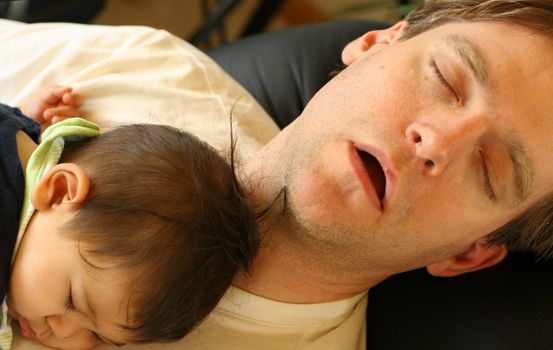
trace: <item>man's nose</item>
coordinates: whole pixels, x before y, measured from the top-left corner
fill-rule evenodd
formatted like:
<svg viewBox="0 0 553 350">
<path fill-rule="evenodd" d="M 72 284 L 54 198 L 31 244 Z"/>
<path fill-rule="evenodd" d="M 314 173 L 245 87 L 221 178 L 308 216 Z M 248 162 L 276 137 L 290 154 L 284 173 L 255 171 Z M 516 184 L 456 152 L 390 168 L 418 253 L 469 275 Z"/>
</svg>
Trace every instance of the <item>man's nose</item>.
<svg viewBox="0 0 553 350">
<path fill-rule="evenodd" d="M 455 162 L 473 153 L 478 143 L 487 130 L 487 123 L 481 118 L 471 118 L 437 125 L 421 122 L 415 122 L 408 126 L 405 133 L 408 143 L 421 164 L 425 174 L 433 176 L 439 175 Z"/>
<path fill-rule="evenodd" d="M 49 326 L 56 337 L 62 339 L 70 337 L 77 333 L 83 329 L 79 324 L 73 322 L 62 316 L 56 315 L 46 316 L 46 321 Z"/>
</svg>

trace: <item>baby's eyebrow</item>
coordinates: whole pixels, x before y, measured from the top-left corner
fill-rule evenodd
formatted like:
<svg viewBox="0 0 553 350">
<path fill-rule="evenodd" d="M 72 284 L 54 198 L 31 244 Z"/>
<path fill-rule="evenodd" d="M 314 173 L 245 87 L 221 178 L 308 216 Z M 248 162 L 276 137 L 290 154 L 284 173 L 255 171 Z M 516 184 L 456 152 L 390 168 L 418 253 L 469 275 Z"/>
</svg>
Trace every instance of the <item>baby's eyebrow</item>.
<svg viewBox="0 0 553 350">
<path fill-rule="evenodd" d="M 86 288 L 83 290 L 83 294 L 85 299 L 85 303 L 87 307 L 87 313 L 92 321 L 94 326 L 94 328 L 98 328 L 97 319 L 97 315 L 91 299 L 87 293 L 87 289 Z M 114 345 L 120 347 L 126 345 L 126 343 L 122 343 L 114 341 L 104 336 L 97 333 L 96 333 L 99 338 L 103 341 L 112 345 Z"/>
<path fill-rule="evenodd" d="M 87 292 L 87 288 L 84 288 L 83 291 L 86 307 L 87 305 L 87 312 L 93 322 L 93 324 L 97 329 L 97 315 L 95 309 Z"/>
<path fill-rule="evenodd" d="M 98 337 L 108 344 L 118 346 L 116 347 L 121 347 L 126 345 L 126 343 L 119 343 L 109 339 L 101 335 L 98 335 Z"/>
</svg>

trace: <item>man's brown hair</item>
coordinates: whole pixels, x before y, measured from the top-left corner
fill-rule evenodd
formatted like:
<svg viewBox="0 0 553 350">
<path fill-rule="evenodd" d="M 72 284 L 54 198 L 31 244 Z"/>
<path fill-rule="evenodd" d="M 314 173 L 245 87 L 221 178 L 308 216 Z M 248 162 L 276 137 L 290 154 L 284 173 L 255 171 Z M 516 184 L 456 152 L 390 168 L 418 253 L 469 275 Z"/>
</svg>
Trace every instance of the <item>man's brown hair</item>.
<svg viewBox="0 0 553 350">
<path fill-rule="evenodd" d="M 426 31 L 448 23 L 455 23 L 485 21 L 503 21 L 520 25 L 542 34 L 553 35 L 553 2 L 549 0 L 462 0 L 458 1 L 448 0 L 427 0 L 417 9 L 411 12 L 406 18 L 408 25 L 402 39 L 407 39 Z"/>
<path fill-rule="evenodd" d="M 538 34 L 553 37 L 553 0 L 475 0 L 426 0 L 420 8 L 410 13 L 406 18 L 408 24 L 401 39 L 405 40 L 443 24 L 482 21 L 504 21 L 525 27 Z M 553 195 L 549 194 L 518 218 L 514 220 L 492 233 L 489 238 L 490 244 L 505 244 L 510 251 L 528 250 L 537 253 L 539 257 L 549 258 L 553 257 Z"/>
<path fill-rule="evenodd" d="M 192 135 L 168 126 L 156 125 L 129 125 L 112 130 L 92 139 L 78 143 L 64 152 L 61 161 L 77 163 L 90 177 L 90 191 L 86 201 L 76 215 L 66 226 L 67 233 L 79 241 L 81 255 L 94 269 L 112 268 L 121 269 L 128 275 L 128 324 L 122 327 L 133 335 L 129 342 L 171 341 L 180 339 L 198 324 L 214 308 L 225 292 L 239 269 L 248 269 L 256 254 L 259 243 L 255 219 L 235 175 L 233 157 L 230 164 L 209 146 Z"/>
</svg>

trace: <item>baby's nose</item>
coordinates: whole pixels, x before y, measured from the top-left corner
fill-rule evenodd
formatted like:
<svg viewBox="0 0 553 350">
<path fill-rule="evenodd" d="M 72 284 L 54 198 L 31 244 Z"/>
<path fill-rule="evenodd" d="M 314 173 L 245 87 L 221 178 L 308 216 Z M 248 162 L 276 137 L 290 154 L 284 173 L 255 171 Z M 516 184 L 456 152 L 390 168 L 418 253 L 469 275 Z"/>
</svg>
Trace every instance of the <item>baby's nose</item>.
<svg viewBox="0 0 553 350">
<path fill-rule="evenodd" d="M 47 316 L 46 319 L 47 324 L 49 325 L 51 329 L 53 334 L 60 339 L 64 339 L 72 336 L 82 330 L 83 328 L 79 325 L 66 319 L 65 317 L 57 315 L 53 315 L 51 316 Z"/>
</svg>

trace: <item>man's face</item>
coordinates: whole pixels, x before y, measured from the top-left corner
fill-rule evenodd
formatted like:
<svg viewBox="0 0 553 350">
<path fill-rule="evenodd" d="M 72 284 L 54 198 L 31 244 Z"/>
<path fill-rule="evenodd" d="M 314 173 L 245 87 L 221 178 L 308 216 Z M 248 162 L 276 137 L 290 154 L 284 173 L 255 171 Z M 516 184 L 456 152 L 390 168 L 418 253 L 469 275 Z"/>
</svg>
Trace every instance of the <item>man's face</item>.
<svg viewBox="0 0 553 350">
<path fill-rule="evenodd" d="M 553 184 L 553 98 L 553 43 L 545 37 L 531 34 L 524 28 L 505 23 L 481 22 L 445 25 L 405 41 L 395 41 L 389 45 L 376 44 L 318 92 L 298 119 L 274 141 L 279 147 L 268 147 L 274 157 L 284 158 L 281 177 L 288 189 L 287 196 L 292 222 L 301 234 L 335 251 L 336 261 L 350 260 L 350 264 L 391 274 L 427 265 L 465 251 L 476 241 L 513 219 L 551 189 Z"/>
<path fill-rule="evenodd" d="M 89 349 L 103 341 L 120 343 L 124 343 L 125 336 L 120 326 L 126 324 L 126 299 L 123 291 L 127 289 L 123 283 L 129 278 L 122 277 L 122 272 L 111 269 L 96 269 L 88 265 L 79 252 L 78 241 L 61 232 L 61 227 L 68 217 L 61 209 L 44 213 L 39 211 L 34 214 L 17 253 L 10 276 L 8 298 L 8 306 L 10 315 L 19 322 L 21 333 L 26 337 L 55 348 L 64 349 Z"/>
</svg>

